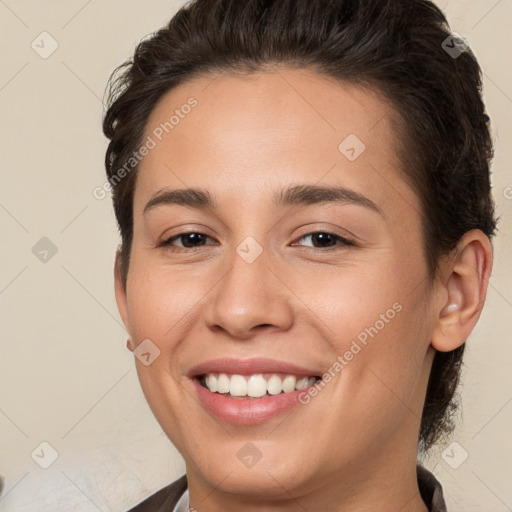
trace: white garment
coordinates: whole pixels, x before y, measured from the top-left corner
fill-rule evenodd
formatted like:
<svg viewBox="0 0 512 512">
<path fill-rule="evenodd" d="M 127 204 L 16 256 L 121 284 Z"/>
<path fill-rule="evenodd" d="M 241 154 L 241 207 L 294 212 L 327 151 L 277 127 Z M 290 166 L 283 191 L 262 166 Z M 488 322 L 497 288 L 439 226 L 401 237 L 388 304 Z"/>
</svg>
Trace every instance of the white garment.
<svg viewBox="0 0 512 512">
<path fill-rule="evenodd" d="M 179 500 L 173 510 L 173 512 L 190 512 L 189 497 L 188 489 L 186 489 L 184 493 Z"/>
</svg>

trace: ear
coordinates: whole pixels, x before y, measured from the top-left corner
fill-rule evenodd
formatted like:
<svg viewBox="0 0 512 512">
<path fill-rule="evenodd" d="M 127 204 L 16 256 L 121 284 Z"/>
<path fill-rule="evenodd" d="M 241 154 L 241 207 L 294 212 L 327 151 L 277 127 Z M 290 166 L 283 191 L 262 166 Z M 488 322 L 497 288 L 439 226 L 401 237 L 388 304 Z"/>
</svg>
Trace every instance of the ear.
<svg viewBox="0 0 512 512">
<path fill-rule="evenodd" d="M 119 246 L 116 252 L 114 271 L 115 295 L 117 306 L 122 320 L 125 327 L 128 332 L 129 336 L 127 343 L 127 348 L 131 351 L 135 349 L 130 334 L 130 330 L 128 309 L 127 300 L 127 291 L 126 286 L 123 280 L 121 249 Z"/>
<path fill-rule="evenodd" d="M 440 273 L 442 277 L 443 298 L 437 306 L 438 317 L 432 334 L 431 345 L 437 350 L 443 352 L 451 351 L 462 345 L 467 339 L 474 328 L 480 316 L 485 301 L 489 279 L 492 267 L 492 248 L 488 237 L 480 230 L 475 229 L 468 232 L 462 237 L 450 258 L 443 264 L 443 268 Z"/>
</svg>

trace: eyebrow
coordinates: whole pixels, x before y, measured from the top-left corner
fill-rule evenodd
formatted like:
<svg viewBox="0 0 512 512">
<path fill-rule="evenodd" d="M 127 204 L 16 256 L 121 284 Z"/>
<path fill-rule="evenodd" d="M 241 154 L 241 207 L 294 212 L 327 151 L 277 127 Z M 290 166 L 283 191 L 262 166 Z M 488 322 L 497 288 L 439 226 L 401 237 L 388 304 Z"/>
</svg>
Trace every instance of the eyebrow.
<svg viewBox="0 0 512 512">
<path fill-rule="evenodd" d="M 303 185 L 291 186 L 273 195 L 273 206 L 277 208 L 282 207 L 332 203 L 353 204 L 361 206 L 373 211 L 385 217 L 383 212 L 379 206 L 367 197 L 353 190 L 338 186 L 320 185 Z M 157 192 L 149 201 L 143 209 L 144 214 L 158 206 L 165 205 L 180 205 L 194 208 L 215 210 L 218 205 L 208 190 L 199 188 L 188 188 L 186 189 L 163 189 Z"/>
</svg>

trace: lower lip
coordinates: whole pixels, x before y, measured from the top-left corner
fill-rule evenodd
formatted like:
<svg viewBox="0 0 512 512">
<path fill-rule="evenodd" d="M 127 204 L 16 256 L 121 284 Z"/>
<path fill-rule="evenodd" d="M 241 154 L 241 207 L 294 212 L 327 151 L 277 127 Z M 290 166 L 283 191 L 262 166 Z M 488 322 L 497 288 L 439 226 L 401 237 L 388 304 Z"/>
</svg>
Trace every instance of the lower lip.
<svg viewBox="0 0 512 512">
<path fill-rule="evenodd" d="M 241 425 L 257 425 L 283 414 L 299 404 L 299 394 L 306 392 L 308 388 L 288 393 L 282 393 L 275 395 L 266 395 L 261 398 L 230 398 L 226 395 L 220 394 L 216 392 L 212 392 L 200 384 L 198 379 L 193 378 L 192 381 L 201 402 L 210 413 L 221 420 L 231 423 Z"/>
</svg>

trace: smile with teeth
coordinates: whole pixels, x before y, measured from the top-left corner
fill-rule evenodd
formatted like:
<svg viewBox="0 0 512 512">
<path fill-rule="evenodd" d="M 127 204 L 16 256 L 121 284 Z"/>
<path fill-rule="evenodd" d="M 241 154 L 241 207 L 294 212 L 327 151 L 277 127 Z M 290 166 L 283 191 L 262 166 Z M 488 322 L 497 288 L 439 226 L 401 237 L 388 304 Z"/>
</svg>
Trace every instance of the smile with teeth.
<svg viewBox="0 0 512 512">
<path fill-rule="evenodd" d="M 235 397 L 241 397 L 258 398 L 270 395 L 276 395 L 282 393 L 289 393 L 312 386 L 319 378 L 314 376 L 308 377 L 307 376 L 299 377 L 292 375 L 271 373 L 273 374 L 260 374 L 248 375 L 217 373 L 208 373 L 200 377 L 200 383 L 210 391 L 216 393 L 225 394 Z"/>
</svg>

